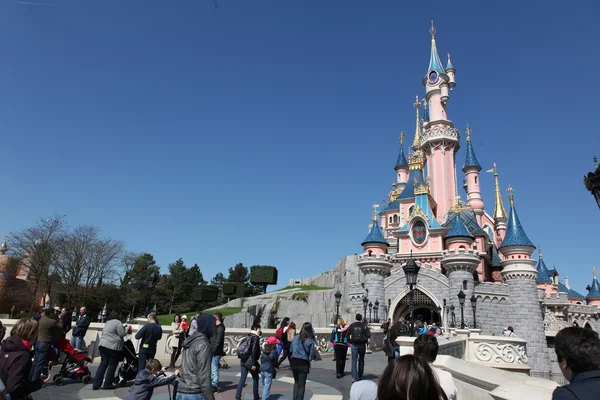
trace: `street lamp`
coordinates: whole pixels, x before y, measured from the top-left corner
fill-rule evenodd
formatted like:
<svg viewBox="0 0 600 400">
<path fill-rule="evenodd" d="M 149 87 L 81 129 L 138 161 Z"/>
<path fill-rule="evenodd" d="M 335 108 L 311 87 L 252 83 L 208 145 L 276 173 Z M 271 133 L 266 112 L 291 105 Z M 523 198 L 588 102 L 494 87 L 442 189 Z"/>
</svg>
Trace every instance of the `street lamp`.
<svg viewBox="0 0 600 400">
<path fill-rule="evenodd" d="M 473 328 L 477 329 L 476 318 L 476 309 L 477 299 L 473 294 L 470 299 L 471 304 L 472 308 L 473 316 Z"/>
<path fill-rule="evenodd" d="M 391 310 L 391 299 L 388 298 L 388 304 L 386 312 L 386 321 Z"/>
<path fill-rule="evenodd" d="M 461 329 L 463 329 L 465 328 L 464 319 L 464 308 L 466 296 L 464 292 L 461 289 L 460 291 L 457 296 L 458 296 L 461 313 Z"/>
<path fill-rule="evenodd" d="M 156 288 L 160 275 L 158 271 L 154 271 L 146 280 L 145 282 L 147 287 L 147 292 L 145 308 L 145 317 L 149 314 L 152 291 Z"/>
<path fill-rule="evenodd" d="M 417 282 L 418 275 L 420 268 L 417 264 L 412 256 L 412 250 L 411 255 L 407 262 L 403 267 L 404 273 L 406 278 L 406 282 L 410 289 L 409 300 L 410 319 L 409 324 L 409 334 L 412 338 L 415 332 L 414 327 L 414 319 L 413 315 L 414 311 L 414 287 Z"/>
<path fill-rule="evenodd" d="M 370 301 L 368 305 L 369 309 L 369 323 L 372 323 L 372 315 L 373 303 L 371 302 Z"/>
<path fill-rule="evenodd" d="M 363 306 L 363 316 L 366 320 L 366 314 L 367 306 L 369 301 L 367 297 L 366 296 L 362 298 Z"/>
<path fill-rule="evenodd" d="M 457 327 L 456 326 L 455 315 L 455 307 L 454 305 L 450 305 L 450 306 L 451 322 L 450 326 L 453 328 Z"/>
<path fill-rule="evenodd" d="M 374 305 L 374 309 L 375 323 L 379 323 L 379 312 L 378 314 L 379 308 L 379 304 L 380 304 L 378 300 L 377 299 Z"/>
<path fill-rule="evenodd" d="M 342 295 L 340 291 L 339 290 L 335 293 L 336 309 L 336 319 L 335 323 L 337 324 L 337 320 L 340 318 L 339 309 L 341 299 Z"/>
<path fill-rule="evenodd" d="M 439 324 L 440 328 L 442 325 L 442 309 L 439 305 L 436 310 L 437 310 L 439 318 L 440 318 L 440 323 L 439 321 L 440 325 Z"/>
</svg>

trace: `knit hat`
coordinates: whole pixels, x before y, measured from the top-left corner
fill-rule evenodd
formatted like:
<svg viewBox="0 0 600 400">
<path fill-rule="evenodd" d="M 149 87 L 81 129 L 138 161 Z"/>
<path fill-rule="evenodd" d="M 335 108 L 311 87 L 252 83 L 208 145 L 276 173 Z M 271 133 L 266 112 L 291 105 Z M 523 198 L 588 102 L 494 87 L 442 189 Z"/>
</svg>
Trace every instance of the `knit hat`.
<svg viewBox="0 0 600 400">
<path fill-rule="evenodd" d="M 362 381 L 358 381 L 352 384 L 350 392 L 350 400 L 377 400 L 377 384 L 372 381 L 366 380 Z"/>
</svg>

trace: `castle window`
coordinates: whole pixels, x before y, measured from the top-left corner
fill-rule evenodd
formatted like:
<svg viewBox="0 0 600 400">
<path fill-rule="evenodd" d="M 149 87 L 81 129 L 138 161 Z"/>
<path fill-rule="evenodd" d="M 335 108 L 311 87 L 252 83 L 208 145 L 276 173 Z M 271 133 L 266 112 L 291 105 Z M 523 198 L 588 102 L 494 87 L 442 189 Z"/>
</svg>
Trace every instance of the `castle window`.
<svg viewBox="0 0 600 400">
<path fill-rule="evenodd" d="M 389 220 L 390 225 L 392 222 L 392 218 L 390 215 Z"/>
<path fill-rule="evenodd" d="M 395 213 L 393 216 L 393 221 L 394 223 L 398 223 L 398 217 Z"/>
<path fill-rule="evenodd" d="M 368 256 L 370 257 L 372 254 L 372 250 L 368 250 Z"/>
<path fill-rule="evenodd" d="M 467 290 L 467 280 L 463 280 L 463 290 Z"/>
<path fill-rule="evenodd" d="M 474 179 L 475 183 L 476 185 L 478 182 L 478 178 L 476 175 Z"/>
</svg>

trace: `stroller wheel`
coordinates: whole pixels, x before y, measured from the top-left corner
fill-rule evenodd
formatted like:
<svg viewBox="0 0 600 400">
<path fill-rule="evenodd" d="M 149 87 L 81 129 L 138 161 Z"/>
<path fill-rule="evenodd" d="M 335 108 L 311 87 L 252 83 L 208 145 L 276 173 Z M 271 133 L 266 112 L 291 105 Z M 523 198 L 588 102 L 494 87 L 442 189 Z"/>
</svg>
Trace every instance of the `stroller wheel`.
<svg viewBox="0 0 600 400">
<path fill-rule="evenodd" d="M 119 384 L 120 387 L 125 387 L 127 385 L 127 381 L 123 379 L 123 380 L 120 381 Z"/>
<path fill-rule="evenodd" d="M 84 377 L 83 375 L 81 379 L 82 383 L 86 384 L 86 385 L 91 383 L 92 379 L 90 375 L 85 375 Z"/>
<path fill-rule="evenodd" d="M 55 374 L 53 377 L 53 382 L 55 382 L 62 376 L 59 374 Z"/>
<path fill-rule="evenodd" d="M 120 376 L 119 378 L 118 376 L 114 378 L 113 381 L 113 385 L 118 385 L 120 381 Z"/>
<path fill-rule="evenodd" d="M 54 381 L 57 386 L 62 386 L 63 384 L 63 378 L 61 377 L 59 377 L 54 380 L 56 381 Z"/>
</svg>

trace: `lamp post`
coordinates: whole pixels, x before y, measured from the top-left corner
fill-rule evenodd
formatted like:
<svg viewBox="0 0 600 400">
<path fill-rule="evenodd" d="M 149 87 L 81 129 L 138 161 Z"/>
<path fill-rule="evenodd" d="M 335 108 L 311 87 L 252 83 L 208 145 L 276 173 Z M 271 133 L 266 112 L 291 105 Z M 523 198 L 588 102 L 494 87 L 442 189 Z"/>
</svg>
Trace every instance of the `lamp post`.
<svg viewBox="0 0 600 400">
<path fill-rule="evenodd" d="M 372 315 L 373 303 L 371 302 L 370 301 L 368 305 L 369 309 L 369 323 L 372 323 Z"/>
<path fill-rule="evenodd" d="M 409 310 L 410 314 L 409 323 L 409 334 L 412 338 L 415 332 L 414 327 L 414 287 L 417 282 L 418 274 L 420 267 L 416 263 L 412 256 L 412 250 L 411 255 L 409 259 L 403 268 L 405 275 L 407 285 L 409 285 L 410 292 L 409 293 Z"/>
<path fill-rule="evenodd" d="M 362 298 L 363 304 L 363 316 L 366 320 L 366 312 L 369 300 L 366 296 Z"/>
<path fill-rule="evenodd" d="M 379 302 L 377 299 L 374 305 L 374 311 L 375 323 L 379 323 Z"/>
<path fill-rule="evenodd" d="M 107 312 L 107 305 L 105 302 L 105 304 L 99 315 L 99 319 L 98 317 L 99 322 L 104 323 L 105 323 Z"/>
<path fill-rule="evenodd" d="M 340 291 L 339 290 L 335 293 L 336 309 L 336 315 L 335 322 L 337 325 L 337 320 L 340 318 L 339 309 L 341 299 L 342 295 Z"/>
<path fill-rule="evenodd" d="M 461 329 L 463 329 L 465 328 L 464 319 L 464 308 L 466 296 L 465 294 L 461 289 L 460 291 L 457 296 L 458 296 L 461 314 L 461 325 L 460 323 Z"/>
<path fill-rule="evenodd" d="M 439 325 L 441 328 L 442 324 L 442 308 L 438 306 L 436 310 L 437 310 L 438 315 L 440 319 Z"/>
<path fill-rule="evenodd" d="M 472 308 L 473 316 L 473 328 L 476 329 L 477 329 L 476 318 L 476 309 L 477 299 L 473 294 L 470 299 L 471 304 Z"/>
<path fill-rule="evenodd" d="M 156 288 L 160 275 L 158 271 L 154 271 L 146 280 L 147 292 L 145 308 L 145 313 L 144 317 L 148 315 L 150 310 L 150 305 L 152 293 L 155 288 Z"/>
<path fill-rule="evenodd" d="M 391 299 L 388 299 L 388 303 L 386 315 L 386 321 L 391 310 Z"/>
<path fill-rule="evenodd" d="M 450 306 L 451 322 L 450 327 L 454 328 L 456 327 L 455 316 L 455 307 L 454 305 L 450 305 Z"/>
<path fill-rule="evenodd" d="M 444 311 L 443 318 L 443 324 L 444 328 L 447 328 L 448 324 L 448 310 L 447 303 L 446 299 L 443 299 L 443 313 Z"/>
</svg>

